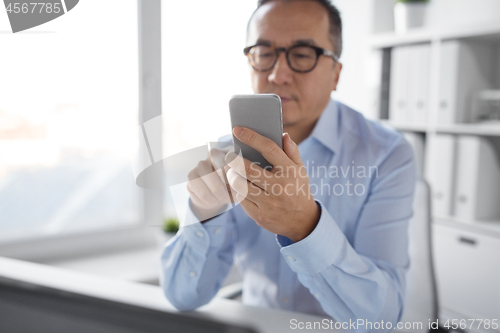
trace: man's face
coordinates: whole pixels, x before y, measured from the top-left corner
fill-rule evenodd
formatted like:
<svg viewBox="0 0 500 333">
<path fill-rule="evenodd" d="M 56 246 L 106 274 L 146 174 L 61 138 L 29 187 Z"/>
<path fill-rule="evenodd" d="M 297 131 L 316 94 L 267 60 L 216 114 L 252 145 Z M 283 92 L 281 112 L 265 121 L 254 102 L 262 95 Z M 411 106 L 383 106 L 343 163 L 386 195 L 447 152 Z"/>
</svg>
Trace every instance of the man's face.
<svg viewBox="0 0 500 333">
<path fill-rule="evenodd" d="M 287 63 L 285 54 L 281 52 L 274 68 L 265 72 L 259 72 L 250 67 L 252 86 L 254 93 L 273 93 L 279 95 L 282 99 L 283 122 L 284 127 L 289 129 L 297 125 L 307 126 L 314 123 L 319 117 L 329 101 L 331 91 L 336 89 L 341 68 L 340 64 L 335 62 L 332 58 L 325 56 L 320 56 L 317 65 L 311 72 L 305 73 L 294 72 Z M 252 45 L 262 42 L 267 42 L 277 47 L 284 47 L 288 48 L 302 41 L 309 41 L 312 45 L 334 51 L 329 34 L 329 19 L 326 9 L 314 1 L 293 1 L 289 2 L 272 1 L 258 8 L 250 23 L 247 44 Z"/>
</svg>

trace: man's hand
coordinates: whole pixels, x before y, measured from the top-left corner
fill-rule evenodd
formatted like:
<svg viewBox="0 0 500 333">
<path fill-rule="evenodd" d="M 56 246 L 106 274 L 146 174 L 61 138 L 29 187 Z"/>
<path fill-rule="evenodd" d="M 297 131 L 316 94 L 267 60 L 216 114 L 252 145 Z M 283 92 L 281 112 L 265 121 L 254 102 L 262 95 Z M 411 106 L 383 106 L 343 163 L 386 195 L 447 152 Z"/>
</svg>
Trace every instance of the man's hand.
<svg viewBox="0 0 500 333">
<path fill-rule="evenodd" d="M 229 168 L 224 161 L 224 157 L 228 151 L 214 148 L 210 150 L 210 156 L 206 160 L 200 161 L 195 169 L 191 170 L 188 176 L 187 188 L 190 194 L 191 202 L 191 207 L 194 213 L 201 222 L 205 221 L 212 218 L 225 211 L 231 203 L 231 190 L 226 181 L 224 174 Z"/>
<path fill-rule="evenodd" d="M 231 168 L 226 172 L 229 183 L 236 193 L 235 201 L 240 202 L 247 214 L 260 226 L 273 233 L 288 237 L 295 242 L 299 241 L 308 236 L 315 228 L 320 216 L 320 210 L 311 194 L 307 172 L 302 162 L 298 148 L 286 132 L 283 137 L 283 151 L 271 140 L 247 128 L 235 127 L 234 134 L 240 141 L 257 150 L 273 165 L 273 169 L 268 171 L 245 159 L 234 159 L 237 155 L 233 153 L 226 154 L 226 160 Z"/>
</svg>

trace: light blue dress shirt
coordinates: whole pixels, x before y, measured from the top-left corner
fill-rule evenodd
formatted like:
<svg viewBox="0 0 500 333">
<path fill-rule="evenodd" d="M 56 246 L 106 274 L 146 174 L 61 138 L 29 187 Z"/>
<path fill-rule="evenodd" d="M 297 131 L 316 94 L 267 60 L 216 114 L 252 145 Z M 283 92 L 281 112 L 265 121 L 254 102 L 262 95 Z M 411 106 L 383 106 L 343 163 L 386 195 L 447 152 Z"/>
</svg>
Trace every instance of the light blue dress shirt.
<svg viewBox="0 0 500 333">
<path fill-rule="evenodd" d="M 243 276 L 243 303 L 250 305 L 277 308 L 329 316 L 339 322 L 351 322 L 360 319 L 371 322 L 391 322 L 394 328 L 401 316 L 405 287 L 405 274 L 409 266 L 407 224 L 412 215 L 412 203 L 416 174 L 413 150 L 401 134 L 386 128 L 376 122 L 365 119 L 361 114 L 331 99 L 310 136 L 298 145 L 303 162 L 307 168 L 313 195 L 321 210 L 319 222 L 311 234 L 295 244 L 288 238 L 273 234 L 260 227 L 238 206 L 203 224 L 196 221 L 190 226 L 182 228 L 166 246 L 161 259 L 161 282 L 167 299 L 180 310 L 194 309 L 209 302 L 217 292 L 234 261 Z M 354 331 L 364 332 L 364 327 Z"/>
</svg>

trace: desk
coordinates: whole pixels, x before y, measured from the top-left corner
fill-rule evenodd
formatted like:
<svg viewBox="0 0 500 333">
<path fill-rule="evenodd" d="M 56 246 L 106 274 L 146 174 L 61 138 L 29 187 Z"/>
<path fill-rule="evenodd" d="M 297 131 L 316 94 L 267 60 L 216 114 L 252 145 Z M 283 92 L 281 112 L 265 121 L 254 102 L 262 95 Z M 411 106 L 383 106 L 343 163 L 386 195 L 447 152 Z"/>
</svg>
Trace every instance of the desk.
<svg viewBox="0 0 500 333">
<path fill-rule="evenodd" d="M 0 276 L 48 287 L 99 298 L 167 312 L 178 312 L 166 299 L 160 287 L 139 283 L 100 277 L 93 275 L 80 273 L 54 267 L 10 259 L 0 257 Z M 269 333 L 291 332 L 290 320 L 295 319 L 299 322 L 320 322 L 325 318 L 316 316 L 282 310 L 253 307 L 244 305 L 236 301 L 214 298 L 210 303 L 188 314 L 235 324 L 252 326 L 260 332 Z M 309 332 L 321 332 L 334 330 L 299 330 Z"/>
</svg>

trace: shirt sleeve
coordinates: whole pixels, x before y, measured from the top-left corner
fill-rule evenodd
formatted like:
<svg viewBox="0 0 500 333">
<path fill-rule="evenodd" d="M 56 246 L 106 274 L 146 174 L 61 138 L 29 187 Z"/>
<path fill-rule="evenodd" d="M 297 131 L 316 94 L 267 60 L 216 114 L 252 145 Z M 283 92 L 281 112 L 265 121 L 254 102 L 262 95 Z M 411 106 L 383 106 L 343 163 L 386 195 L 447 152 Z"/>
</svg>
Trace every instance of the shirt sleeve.
<svg viewBox="0 0 500 333">
<path fill-rule="evenodd" d="M 209 302 L 216 294 L 233 263 L 233 242 L 235 235 L 234 217 L 230 210 L 202 224 L 190 209 L 188 213 L 186 226 L 181 228 L 174 238 L 166 244 L 161 257 L 160 282 L 166 297 L 174 307 L 182 311 L 192 310 Z"/>
<path fill-rule="evenodd" d="M 402 137 L 387 158 L 379 166 L 379 176 L 371 183 L 370 192 L 359 216 L 353 244 L 350 243 L 322 203 L 318 202 L 321 209 L 320 220 L 311 234 L 295 244 L 283 236 L 277 236 L 281 252 L 291 269 L 297 273 L 300 281 L 320 303 L 325 312 L 337 321 L 346 322 L 362 320 L 373 322 L 391 322 L 394 328 L 401 317 L 405 283 L 405 275 L 409 266 L 407 224 L 412 215 L 413 194 L 416 180 L 415 164 L 412 149 Z M 363 332 L 367 330 L 361 329 L 355 332 Z"/>
</svg>

